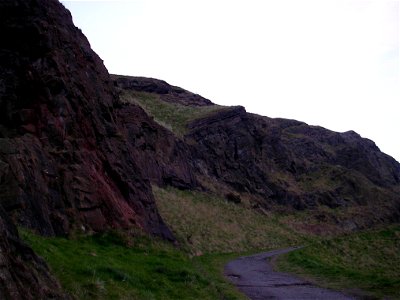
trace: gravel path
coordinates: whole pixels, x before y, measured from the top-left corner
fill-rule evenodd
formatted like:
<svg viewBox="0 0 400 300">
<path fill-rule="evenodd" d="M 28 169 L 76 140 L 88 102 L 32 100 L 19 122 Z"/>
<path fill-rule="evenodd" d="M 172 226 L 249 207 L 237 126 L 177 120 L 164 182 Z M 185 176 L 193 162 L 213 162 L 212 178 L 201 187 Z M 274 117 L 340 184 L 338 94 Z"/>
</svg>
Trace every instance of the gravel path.
<svg viewBox="0 0 400 300">
<path fill-rule="evenodd" d="M 273 271 L 271 264 L 265 259 L 278 255 L 293 251 L 299 248 L 288 248 L 285 249 L 266 252 L 250 256 L 241 257 L 228 263 L 225 267 L 225 274 L 239 289 L 242 292 L 252 300 L 273 299 L 333 299 L 337 300 L 348 299 L 356 299 L 342 293 L 322 288 L 317 287 L 304 280 L 285 273 L 281 273 Z"/>
</svg>

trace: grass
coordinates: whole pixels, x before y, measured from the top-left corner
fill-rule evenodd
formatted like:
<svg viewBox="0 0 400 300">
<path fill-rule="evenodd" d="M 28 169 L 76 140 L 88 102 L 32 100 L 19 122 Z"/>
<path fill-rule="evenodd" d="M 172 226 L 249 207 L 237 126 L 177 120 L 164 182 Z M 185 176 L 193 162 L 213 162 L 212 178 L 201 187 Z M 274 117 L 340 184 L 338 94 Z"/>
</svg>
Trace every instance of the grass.
<svg viewBox="0 0 400 300">
<path fill-rule="evenodd" d="M 298 244 L 304 242 L 304 237 L 285 226 L 274 215 L 266 216 L 241 204 L 235 204 L 211 194 L 191 191 L 183 191 L 171 188 L 163 189 L 153 186 L 153 191 L 161 215 L 172 230 L 183 247 L 193 254 L 242 252 L 281 248 Z"/>
<path fill-rule="evenodd" d="M 121 91 L 120 99 L 124 102 L 134 103 L 140 106 L 151 116 L 153 116 L 156 122 L 170 130 L 180 137 L 184 136 L 187 132 L 187 125 L 192 121 L 203 118 L 223 109 L 229 109 L 226 107 L 217 105 L 203 106 L 189 106 L 166 102 L 161 100 L 159 95 L 145 92 L 129 91 Z"/>
<path fill-rule="evenodd" d="M 215 254 L 204 258 L 191 258 L 185 253 L 164 242 L 144 236 L 133 238 L 117 232 L 112 232 L 99 235 L 79 237 L 73 239 L 41 237 L 25 230 L 20 230 L 23 238 L 33 249 L 47 261 L 53 272 L 60 281 L 65 291 L 75 298 L 80 299 L 223 299 L 245 299 L 234 288 L 223 279 L 221 268 L 231 256 Z"/>
<path fill-rule="evenodd" d="M 315 239 L 310 245 L 303 249 L 281 256 L 276 263 L 280 271 L 291 272 L 310 279 L 320 285 L 336 289 L 345 290 L 359 295 L 380 298 L 387 296 L 400 299 L 400 226 L 392 226 L 384 229 L 354 233 L 326 239 Z"/>
<path fill-rule="evenodd" d="M 351 233 L 340 227 L 335 228 L 334 222 L 347 219 L 346 215 L 351 213 L 323 207 L 314 213 L 329 220 L 319 220 L 310 212 L 294 212 L 289 215 L 276 214 L 263 215 L 241 204 L 235 204 L 207 193 L 175 190 L 171 188 L 161 189 L 154 186 L 153 190 L 161 214 L 185 249 L 195 255 L 201 255 L 197 259 L 205 259 L 209 253 L 229 252 L 238 253 L 246 251 L 253 252 L 281 248 L 294 245 L 309 245 L 305 248 L 278 258 L 278 265 L 281 270 L 298 274 L 312 279 L 317 284 L 340 290 L 351 290 L 350 292 L 367 296 L 381 297 L 385 295 L 400 297 L 400 270 L 400 227 L 396 226 L 379 230 Z M 207 261 L 202 261 L 204 266 L 208 266 Z M 295 223 L 298 218 L 300 223 Z"/>
<path fill-rule="evenodd" d="M 345 291 L 364 297 L 381 298 L 385 296 L 400 298 L 400 226 L 394 226 L 373 230 L 350 233 L 344 229 L 334 228 L 334 223 L 341 219 L 346 220 L 346 216 L 350 213 L 328 208 L 316 211 L 316 213 L 327 218 L 333 213 L 332 220 L 319 221 L 308 212 L 291 213 L 290 216 L 278 214 L 262 215 L 244 205 L 228 202 L 221 198 L 206 193 L 176 190 L 171 188 L 163 189 L 152 187 L 161 214 L 185 249 L 195 255 L 201 255 L 196 258 L 205 269 L 211 265 L 207 262 L 208 254 L 226 252 L 240 253 L 282 248 L 294 245 L 307 245 L 304 249 L 287 254 L 277 259 L 278 270 L 299 274 L 322 286 Z M 301 219 L 304 226 L 300 228 L 290 221 Z M 324 225 L 324 221 L 326 234 L 317 230 Z M 307 216 L 314 222 L 307 225 Z"/>
<path fill-rule="evenodd" d="M 322 223 L 310 223 L 308 229 L 300 224 L 307 225 L 307 212 L 294 213 L 289 216 L 276 213 L 262 214 L 248 207 L 244 203 L 234 204 L 212 194 L 196 191 L 183 191 L 171 188 L 152 187 L 160 213 L 177 238 L 180 248 L 137 232 L 130 233 L 112 232 L 90 236 L 79 236 L 72 238 L 45 238 L 21 229 L 21 236 L 35 251 L 46 260 L 55 276 L 59 279 L 66 292 L 78 299 L 246 299 L 223 277 L 223 267 L 230 260 L 241 255 L 296 245 L 307 245 L 302 249 L 279 257 L 275 262 L 279 270 L 294 273 L 307 278 L 319 285 L 350 292 L 357 295 L 380 298 L 387 296 L 400 299 L 400 226 L 396 226 L 354 233 L 348 233 L 332 230 L 324 236 L 314 229 L 321 227 Z M 318 212 L 328 217 L 331 212 L 337 217 L 341 213 L 331 209 Z"/>
<path fill-rule="evenodd" d="M 181 191 L 170 188 L 162 189 L 153 187 L 162 216 L 174 231 L 180 243 L 180 249 L 160 240 L 137 233 L 130 234 L 118 232 L 112 232 L 90 236 L 79 236 L 72 238 L 48 238 L 39 236 L 25 230 L 20 230 L 22 238 L 41 256 L 46 260 L 55 276 L 59 279 L 66 292 L 78 299 L 233 299 L 246 299 L 223 277 L 223 267 L 230 260 L 246 252 L 253 252 L 297 244 L 301 239 L 292 231 L 278 224 L 274 218 L 269 218 L 241 205 L 230 203 L 206 193 Z"/>
</svg>

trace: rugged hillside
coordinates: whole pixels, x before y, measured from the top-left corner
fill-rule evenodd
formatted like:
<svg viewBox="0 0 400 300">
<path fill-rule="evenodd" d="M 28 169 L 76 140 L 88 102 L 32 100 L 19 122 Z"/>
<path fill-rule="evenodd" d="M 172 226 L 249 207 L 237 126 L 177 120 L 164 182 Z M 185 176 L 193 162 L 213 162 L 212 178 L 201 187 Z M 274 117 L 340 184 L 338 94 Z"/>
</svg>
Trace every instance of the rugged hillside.
<svg viewBox="0 0 400 300">
<path fill-rule="evenodd" d="M 331 207 L 345 206 L 357 203 L 365 203 L 378 200 L 380 196 L 389 195 L 394 199 L 399 196 L 394 192 L 399 186 L 400 166 L 394 159 L 380 152 L 373 142 L 362 138 L 354 132 L 336 133 L 320 127 L 313 127 L 303 123 L 291 120 L 273 119 L 247 114 L 244 109 L 239 107 L 223 113 L 216 114 L 211 117 L 195 121 L 189 124 L 190 131 L 185 138 L 190 144 L 195 144 L 193 151 L 200 164 L 207 166 L 203 173 L 216 178 L 230 186 L 240 193 L 249 192 L 280 204 L 291 205 L 297 208 L 308 208 L 321 204 Z"/>
<path fill-rule="evenodd" d="M 100 232 L 115 228 L 124 230 L 134 227 L 172 241 L 174 237 L 159 215 L 150 184 L 184 189 L 208 191 L 234 202 L 257 208 L 264 212 L 268 209 L 316 209 L 322 206 L 344 210 L 362 207 L 363 226 L 369 226 L 375 222 L 400 221 L 400 164 L 381 152 L 373 143 L 351 132 L 340 134 L 292 120 L 272 119 L 249 114 L 241 107 L 221 107 L 202 97 L 155 79 L 121 76 L 110 77 L 101 60 L 91 49 L 89 43 L 80 30 L 73 25 L 71 15 L 57 0 L 0 0 L 0 30 L 2 34 L 0 54 L 0 297 L 13 299 L 24 298 L 63 298 L 58 283 L 51 276 L 44 262 L 19 240 L 16 225 L 29 228 L 45 236 L 66 235 L 76 231 L 87 233 Z M 242 233 L 247 238 L 249 231 Z"/>
<path fill-rule="evenodd" d="M 4 35 L 0 55 L 1 93 L 0 110 L 0 202 L 19 224 L 32 228 L 46 235 L 67 234 L 74 228 L 99 231 L 108 228 L 138 226 L 150 232 L 172 238 L 171 234 L 158 215 L 148 180 L 142 175 L 138 161 L 138 144 L 146 146 L 140 136 L 148 138 L 146 132 L 157 133 L 158 127 L 138 107 L 131 106 L 128 112 L 118 100 L 108 73 L 99 57 L 92 51 L 86 37 L 73 25 L 70 13 L 56 0 L 2 1 L 0 9 L 0 27 Z M 166 172 L 173 182 L 173 172 Z"/>
<path fill-rule="evenodd" d="M 400 164 L 389 156 L 381 152 L 373 142 L 360 136 L 354 132 L 339 133 L 293 120 L 269 118 L 247 113 L 243 107 L 220 107 L 186 91 L 178 95 L 174 94 L 175 87 L 169 87 L 165 82 L 152 79 L 136 77 L 114 76 L 115 84 L 122 89 L 121 100 L 139 104 L 161 124 L 173 130 L 190 149 L 190 160 L 198 181 L 204 188 L 226 196 L 233 201 L 248 200 L 254 206 L 266 209 L 292 207 L 296 209 L 313 209 L 323 206 L 347 210 L 357 207 L 361 210 L 353 209 L 353 213 L 361 214 L 362 226 L 369 226 L 376 222 L 400 220 Z M 173 126 L 180 113 L 191 116 L 181 120 L 180 126 Z M 160 109 L 164 114 L 159 114 Z"/>
<path fill-rule="evenodd" d="M 148 232 L 172 239 L 172 235 L 161 219 L 156 209 L 149 181 L 142 175 L 140 161 L 143 157 L 140 146 L 147 147 L 143 137 L 158 136 L 163 129 L 158 126 L 137 107 L 132 105 L 127 109 L 119 102 L 107 72 L 98 56 L 91 50 L 88 42 L 81 32 L 73 26 L 71 16 L 57 0 L 30 1 L 0 1 L 0 29 L 3 34 L 0 55 L 0 203 L 17 224 L 34 229 L 44 235 L 67 235 L 73 230 L 99 231 L 111 228 L 138 226 Z M 50 275 L 45 264 L 26 246 L 19 240 L 15 227 L 2 212 L 0 218 L 0 228 L 2 263 L 0 296 L 7 299 L 61 297 L 58 284 Z M 171 183 L 181 184 L 174 177 L 174 168 L 162 170 L 162 175 Z M 182 175 L 185 180 L 183 184 L 192 184 L 193 178 L 183 170 Z M 173 136 L 166 144 L 165 149 L 175 148 Z"/>
<path fill-rule="evenodd" d="M 5 299 L 61 297 L 57 282 L 51 278 L 45 264 L 26 246 L 19 240 L 17 232 L 11 220 L 21 226 L 30 228 L 43 235 L 68 235 L 72 231 L 93 232 L 116 228 L 138 227 L 148 232 L 174 241 L 173 236 L 158 214 L 148 178 L 160 185 L 171 185 L 181 188 L 193 188 L 196 184 L 193 173 L 186 160 L 188 148 L 165 129 L 157 124 L 137 106 L 121 104 L 114 86 L 100 58 L 92 51 L 86 37 L 73 25 L 71 14 L 56 0 L 17 0 L 13 1 L 0 1 L 0 30 L 3 34 L 0 52 L 0 209 L 6 209 L 0 216 L 0 229 L 2 264 L 0 295 Z"/>
</svg>

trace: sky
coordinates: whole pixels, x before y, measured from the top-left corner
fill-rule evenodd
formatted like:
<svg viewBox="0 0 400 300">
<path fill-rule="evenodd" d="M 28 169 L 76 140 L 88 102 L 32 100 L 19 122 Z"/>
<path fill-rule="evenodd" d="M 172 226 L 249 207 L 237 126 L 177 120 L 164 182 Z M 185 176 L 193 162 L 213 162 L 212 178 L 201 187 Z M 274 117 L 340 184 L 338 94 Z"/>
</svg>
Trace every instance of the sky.
<svg viewBox="0 0 400 300">
<path fill-rule="evenodd" d="M 94 51 L 101 57 L 110 73 L 158 78 L 203 96 L 217 104 L 226 105 L 242 105 L 250 112 L 266 116 L 294 119 L 340 132 L 354 130 L 362 136 L 373 140 L 381 150 L 400 161 L 400 116 L 399 103 L 400 97 L 399 52 L 400 19 L 400 0 L 180 0 L 76 0 L 60 1 L 71 11 L 75 25 L 81 29 L 88 38 Z"/>
</svg>

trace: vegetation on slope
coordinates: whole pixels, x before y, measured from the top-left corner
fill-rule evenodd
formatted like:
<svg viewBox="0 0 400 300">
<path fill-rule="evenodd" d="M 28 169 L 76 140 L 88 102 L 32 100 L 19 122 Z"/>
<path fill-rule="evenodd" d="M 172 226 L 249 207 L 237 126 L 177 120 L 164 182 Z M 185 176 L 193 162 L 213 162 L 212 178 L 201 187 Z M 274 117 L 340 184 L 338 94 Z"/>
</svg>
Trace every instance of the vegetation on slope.
<svg viewBox="0 0 400 300">
<path fill-rule="evenodd" d="M 310 279 L 320 285 L 336 289 L 346 290 L 357 295 L 381 297 L 386 296 L 400 298 L 400 226 L 392 226 L 387 228 L 354 233 L 325 239 L 316 239 L 305 248 L 282 256 L 277 261 L 277 266 L 282 271 L 291 272 Z"/>
<path fill-rule="evenodd" d="M 133 238 L 125 234 L 114 232 L 99 235 L 80 237 L 71 239 L 59 238 L 45 238 L 24 230 L 21 234 L 24 240 L 30 244 L 34 250 L 46 260 L 53 272 L 60 281 L 66 292 L 78 299 L 141 299 L 145 300 L 160 299 L 245 299 L 233 287 L 224 280 L 221 271 L 222 267 L 233 255 L 211 255 L 200 258 L 191 258 L 185 253 L 177 249 L 170 244 L 141 235 Z"/>
<path fill-rule="evenodd" d="M 264 250 L 282 248 L 292 245 L 306 245 L 304 249 L 290 253 L 278 259 L 279 270 L 295 273 L 312 279 L 317 284 L 363 296 L 380 297 L 385 295 L 400 297 L 400 272 L 398 268 L 400 264 L 400 225 L 384 229 L 354 232 L 350 233 L 341 227 L 334 228 L 338 219 L 347 218 L 340 213 L 351 214 L 327 208 L 316 211 L 321 217 L 333 216 L 331 221 L 310 217 L 314 212 L 299 212 L 285 215 L 274 213 L 263 215 L 241 204 L 235 204 L 209 194 L 190 191 L 182 191 L 170 188 L 164 189 L 152 187 L 160 213 L 187 251 L 197 254 L 227 252 L 240 253 L 244 251 L 255 252 Z M 337 219 L 332 214 L 336 215 Z"/>
<path fill-rule="evenodd" d="M 388 296 L 400 298 L 400 274 L 398 268 L 400 264 L 400 226 L 394 226 L 384 229 L 344 234 L 340 231 L 328 230 L 329 234 L 324 236 L 317 230 L 318 224 L 311 224 L 308 228 L 295 221 L 298 219 L 307 222 L 307 212 L 298 213 L 291 216 L 275 214 L 263 215 L 242 203 L 236 204 L 208 193 L 153 187 L 160 213 L 179 241 L 178 247 L 136 232 L 131 234 L 116 232 L 90 236 L 82 236 L 68 239 L 62 238 L 44 238 L 23 230 L 22 237 L 31 245 L 34 250 L 46 260 L 66 291 L 79 299 L 243 299 L 241 295 L 224 279 L 223 268 L 226 262 L 240 255 L 295 245 L 305 245 L 305 248 L 280 257 L 275 264 L 282 271 L 291 272 L 303 276 L 320 285 L 346 291 L 357 295 L 379 297 Z"/>
<path fill-rule="evenodd" d="M 172 103 L 161 100 L 159 95 L 151 93 L 134 91 L 130 91 L 122 90 L 120 96 L 121 101 L 138 104 L 140 106 L 146 111 L 148 115 L 153 116 L 156 122 L 175 133 L 177 136 L 182 137 L 187 131 L 187 126 L 191 121 L 208 116 L 218 111 L 229 108 L 217 105 L 201 106 L 188 106 L 175 103 Z"/>
<path fill-rule="evenodd" d="M 236 204 L 211 194 L 192 191 L 183 191 L 171 188 L 165 189 L 153 187 L 153 191 L 160 214 L 183 246 L 191 252 L 196 254 L 209 253 L 220 253 L 258 251 L 273 249 L 296 245 L 303 242 L 304 238 L 279 222 L 276 216 L 272 215 L 268 216 L 262 214 L 251 208 L 247 208 L 242 204 Z"/>
<path fill-rule="evenodd" d="M 175 232 L 180 244 L 178 248 L 165 242 L 135 232 L 131 235 L 118 232 L 71 238 L 45 238 L 24 230 L 20 231 L 23 238 L 33 249 L 46 260 L 66 291 L 78 299 L 233 299 L 245 299 L 223 276 L 223 267 L 227 262 L 245 251 L 252 252 L 272 249 L 298 244 L 301 239 L 292 231 L 278 224 L 274 218 L 269 219 L 253 210 L 201 192 L 182 191 L 170 188 L 162 189 L 154 187 L 154 192 L 163 217 Z"/>
</svg>

